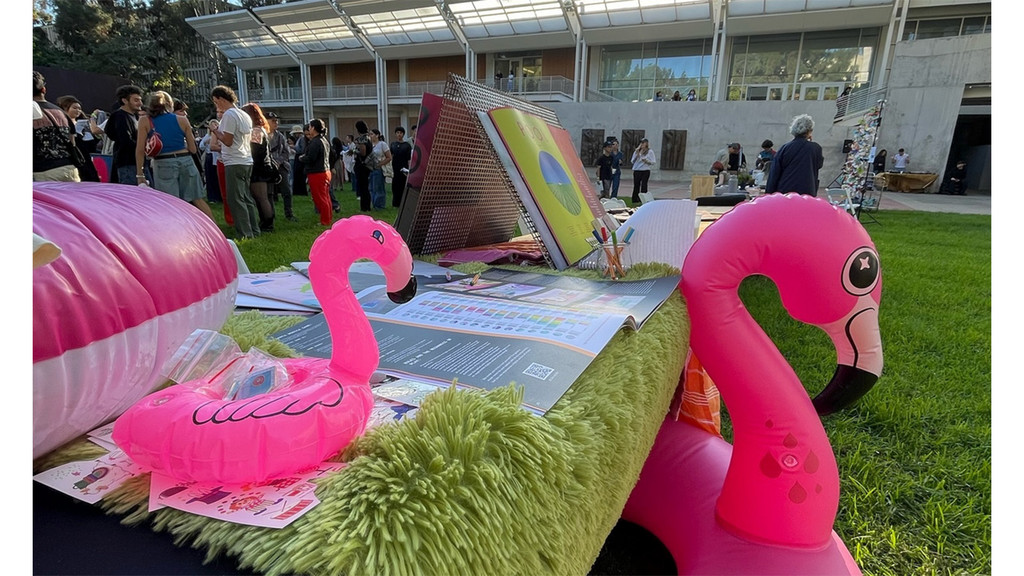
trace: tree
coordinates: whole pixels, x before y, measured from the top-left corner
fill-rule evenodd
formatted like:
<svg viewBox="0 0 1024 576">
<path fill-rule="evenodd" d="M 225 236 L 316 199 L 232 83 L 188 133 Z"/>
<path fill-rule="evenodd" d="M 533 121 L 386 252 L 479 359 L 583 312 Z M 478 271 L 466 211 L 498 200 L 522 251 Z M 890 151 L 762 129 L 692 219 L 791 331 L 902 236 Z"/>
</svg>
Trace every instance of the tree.
<svg viewBox="0 0 1024 576">
<path fill-rule="evenodd" d="M 214 66 L 208 66 L 211 57 L 207 42 L 184 20 L 188 17 L 204 14 L 211 2 L 200 0 L 64 0 L 34 0 L 33 64 L 74 69 L 123 77 L 146 90 L 165 90 L 174 97 L 189 100 L 193 118 L 200 119 L 211 113 L 205 87 L 197 87 L 195 79 L 189 78 L 182 64 L 191 63 L 204 72 L 209 68 L 227 73 L 230 67 L 223 55 L 213 50 Z M 44 27 L 51 24 L 57 41 L 51 42 Z"/>
</svg>

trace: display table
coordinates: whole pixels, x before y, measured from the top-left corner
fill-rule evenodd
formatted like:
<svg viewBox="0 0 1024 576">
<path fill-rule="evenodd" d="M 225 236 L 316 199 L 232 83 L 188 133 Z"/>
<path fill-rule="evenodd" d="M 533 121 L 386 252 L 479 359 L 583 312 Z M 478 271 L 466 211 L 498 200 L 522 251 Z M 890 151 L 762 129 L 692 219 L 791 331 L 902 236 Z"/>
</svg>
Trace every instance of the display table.
<svg viewBox="0 0 1024 576">
<path fill-rule="evenodd" d="M 903 192 L 924 191 L 933 183 L 937 180 L 938 175 L 934 173 L 925 173 L 907 172 L 901 173 L 891 172 L 887 172 L 881 175 L 886 179 L 888 190 Z"/>
<path fill-rule="evenodd" d="M 448 389 L 430 395 L 414 418 L 370 430 L 345 452 L 348 468 L 319 482 L 315 493 L 322 503 L 281 531 L 243 526 L 165 508 L 150 513 L 147 508 L 149 476 L 141 475 L 104 498 L 102 508 L 124 519 L 104 536 L 105 546 L 83 551 L 76 539 L 49 540 L 33 538 L 44 546 L 36 552 L 50 560 L 70 549 L 102 561 L 105 573 L 169 573 L 167 554 L 190 554 L 174 545 L 198 547 L 214 557 L 263 574 L 586 574 L 618 520 L 663 421 L 682 371 L 689 339 L 689 323 L 684 302 L 676 290 L 639 332 L 621 329 L 563 397 L 543 418 L 520 409 L 521 393 L 509 385 L 486 394 Z M 251 312 L 232 317 L 222 331 L 239 341 L 281 356 L 281 343 L 267 337 L 282 328 L 281 320 Z M 109 553 L 139 530 L 163 532 L 149 544 L 160 551 L 142 557 L 161 558 L 162 566 L 123 565 L 125 556 Z M 94 458 L 103 452 L 85 440 L 76 440 L 34 466 L 36 470 L 65 461 Z M 637 264 L 630 271 L 630 278 L 664 276 L 672 270 L 664 265 Z M 60 516 L 36 519 L 35 526 L 59 525 Z M 596 271 L 574 271 L 572 275 L 596 278 Z M 69 506 L 81 504 L 68 498 Z"/>
</svg>

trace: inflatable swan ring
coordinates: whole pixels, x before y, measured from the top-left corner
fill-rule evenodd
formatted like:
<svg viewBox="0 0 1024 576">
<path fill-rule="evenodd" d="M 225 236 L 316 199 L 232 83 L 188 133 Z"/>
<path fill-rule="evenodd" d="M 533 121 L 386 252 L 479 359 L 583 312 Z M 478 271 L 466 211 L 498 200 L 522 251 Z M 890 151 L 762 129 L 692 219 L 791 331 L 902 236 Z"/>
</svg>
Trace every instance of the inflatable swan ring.
<svg viewBox="0 0 1024 576">
<path fill-rule="evenodd" d="M 115 421 L 113 440 L 138 464 L 182 480 L 238 483 L 269 480 L 315 465 L 342 449 L 364 431 L 373 403 L 369 380 L 379 361 L 379 353 L 372 329 L 348 282 L 348 270 L 357 259 L 367 258 L 376 262 L 384 272 L 389 298 L 396 303 L 408 302 L 416 293 L 412 256 L 402 238 L 392 227 L 362 214 L 338 221 L 315 241 L 310 252 L 309 273 L 313 291 L 323 308 L 332 339 L 331 359 L 285 359 L 291 383 L 285 388 L 243 400 L 232 401 L 209 397 L 202 392 L 203 382 L 182 383 L 147 396 Z"/>
</svg>

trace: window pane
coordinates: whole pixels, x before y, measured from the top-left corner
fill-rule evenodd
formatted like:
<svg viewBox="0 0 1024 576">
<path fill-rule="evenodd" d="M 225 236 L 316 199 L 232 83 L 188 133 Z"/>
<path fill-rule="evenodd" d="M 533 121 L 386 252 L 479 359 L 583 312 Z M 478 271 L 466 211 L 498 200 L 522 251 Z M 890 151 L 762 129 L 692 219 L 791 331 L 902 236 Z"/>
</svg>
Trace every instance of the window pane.
<svg viewBox="0 0 1024 576">
<path fill-rule="evenodd" d="M 805 37 L 798 81 L 811 82 L 867 82 L 869 78 L 872 56 L 878 41 L 878 33 L 876 29 L 807 33 Z"/>
<path fill-rule="evenodd" d="M 673 91 L 707 86 L 709 79 L 706 75 L 711 69 L 711 56 L 703 52 L 710 48 L 704 40 L 637 44 L 602 48 L 599 85 L 602 92 L 624 100 L 651 100 L 658 89 L 664 92 L 666 97 L 670 97 Z"/>
<path fill-rule="evenodd" d="M 963 22 L 963 35 L 970 35 L 988 32 L 986 25 L 986 17 L 973 17 L 971 18 L 965 18 Z"/>
<path fill-rule="evenodd" d="M 915 40 L 917 36 L 917 29 L 918 21 L 909 21 L 905 24 L 903 38 L 900 40 L 905 41 Z"/>
<path fill-rule="evenodd" d="M 782 35 L 754 37 L 750 38 L 745 65 L 745 73 L 744 82 L 748 84 L 759 84 L 792 82 L 796 71 L 797 57 L 799 49 L 799 35 Z"/>
<path fill-rule="evenodd" d="M 958 36 L 960 30 L 962 19 L 957 18 L 953 19 L 925 20 L 919 21 L 917 39 L 937 38 L 942 37 Z"/>
</svg>

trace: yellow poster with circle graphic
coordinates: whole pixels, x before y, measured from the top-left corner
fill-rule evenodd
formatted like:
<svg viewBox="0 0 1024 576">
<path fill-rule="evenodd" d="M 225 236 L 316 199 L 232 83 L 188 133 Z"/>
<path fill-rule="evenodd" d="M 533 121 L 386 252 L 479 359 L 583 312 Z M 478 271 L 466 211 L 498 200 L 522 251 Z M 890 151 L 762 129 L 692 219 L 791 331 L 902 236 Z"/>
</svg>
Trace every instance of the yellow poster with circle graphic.
<svg viewBox="0 0 1024 576">
<path fill-rule="evenodd" d="M 519 191 L 528 210 L 531 199 L 543 221 L 535 225 L 546 227 L 568 265 L 575 263 L 591 252 L 594 248 L 588 241 L 593 235 L 593 219 L 603 216 L 605 212 L 567 131 L 560 127 L 551 125 L 541 118 L 513 108 L 496 108 L 488 114 L 502 142 L 494 142 L 497 152 L 506 151 L 527 190 L 528 196 Z"/>
</svg>

